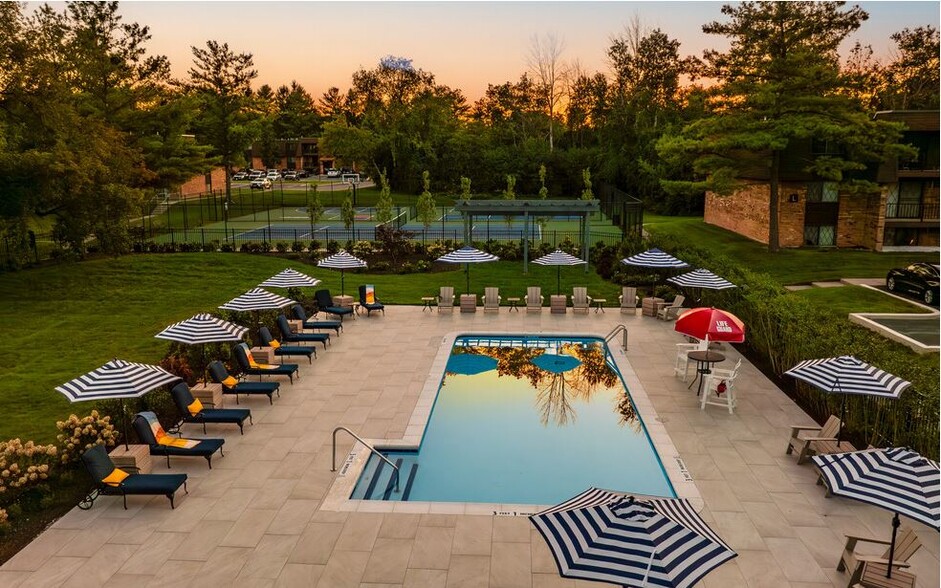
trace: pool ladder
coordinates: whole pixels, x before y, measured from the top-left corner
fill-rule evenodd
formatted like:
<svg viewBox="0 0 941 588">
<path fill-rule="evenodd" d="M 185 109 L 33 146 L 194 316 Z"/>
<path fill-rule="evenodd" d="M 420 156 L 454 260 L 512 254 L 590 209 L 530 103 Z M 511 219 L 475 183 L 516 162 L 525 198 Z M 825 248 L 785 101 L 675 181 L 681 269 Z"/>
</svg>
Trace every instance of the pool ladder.
<svg viewBox="0 0 941 588">
<path fill-rule="evenodd" d="M 618 324 L 604 338 L 605 342 L 609 342 L 611 341 L 620 334 L 621 336 L 621 346 L 624 352 L 627 353 L 628 335 L 627 327 L 623 324 Z"/>
<path fill-rule="evenodd" d="M 342 430 L 348 433 L 362 444 L 373 453 L 393 468 L 395 484 L 394 488 L 397 493 L 399 489 L 399 467 L 382 454 L 375 448 L 349 429 L 343 426 L 338 426 L 333 430 L 332 457 L 332 472 L 336 472 L 336 447 L 337 433 Z"/>
</svg>

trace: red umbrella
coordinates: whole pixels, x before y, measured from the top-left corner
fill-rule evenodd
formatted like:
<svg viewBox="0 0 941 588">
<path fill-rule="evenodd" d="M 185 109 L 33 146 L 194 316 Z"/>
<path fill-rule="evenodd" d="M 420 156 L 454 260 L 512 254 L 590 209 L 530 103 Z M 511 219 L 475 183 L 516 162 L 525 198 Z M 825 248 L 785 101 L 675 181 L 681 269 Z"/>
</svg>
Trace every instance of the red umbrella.
<svg viewBox="0 0 941 588">
<path fill-rule="evenodd" d="M 727 342 L 732 343 L 740 343 L 744 341 L 745 335 L 745 325 L 739 318 L 728 312 L 713 308 L 699 307 L 688 311 L 679 316 L 675 324 L 675 331 L 702 340 Z"/>
</svg>

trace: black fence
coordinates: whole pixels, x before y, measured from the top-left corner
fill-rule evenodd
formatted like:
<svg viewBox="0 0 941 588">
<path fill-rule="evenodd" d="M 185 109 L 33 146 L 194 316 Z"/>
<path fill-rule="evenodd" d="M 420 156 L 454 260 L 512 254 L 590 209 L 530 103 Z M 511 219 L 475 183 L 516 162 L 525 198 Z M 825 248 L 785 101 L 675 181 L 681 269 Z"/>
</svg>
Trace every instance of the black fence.
<svg viewBox="0 0 941 588">
<path fill-rule="evenodd" d="M 643 214 L 643 202 L 609 184 L 601 184 L 598 196 L 600 203 L 601 211 L 610 219 L 615 226 L 619 227 L 624 237 L 638 237 L 642 236 Z"/>
</svg>

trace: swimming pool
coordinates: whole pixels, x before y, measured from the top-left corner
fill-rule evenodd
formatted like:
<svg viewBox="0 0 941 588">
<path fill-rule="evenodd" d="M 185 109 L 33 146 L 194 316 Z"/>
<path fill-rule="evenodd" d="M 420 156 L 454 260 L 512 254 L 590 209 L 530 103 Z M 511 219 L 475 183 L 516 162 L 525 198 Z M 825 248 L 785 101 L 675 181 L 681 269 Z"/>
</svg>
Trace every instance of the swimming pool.
<svg viewBox="0 0 941 588">
<path fill-rule="evenodd" d="M 396 492 L 391 466 L 371 455 L 351 494 L 351 499 L 489 503 L 554 504 L 593 486 L 643 495 L 675 497 L 675 493 L 609 350 L 601 338 L 561 336 L 465 335 L 455 338 L 418 451 L 388 451 L 382 453 L 399 466 L 399 488 Z"/>
</svg>

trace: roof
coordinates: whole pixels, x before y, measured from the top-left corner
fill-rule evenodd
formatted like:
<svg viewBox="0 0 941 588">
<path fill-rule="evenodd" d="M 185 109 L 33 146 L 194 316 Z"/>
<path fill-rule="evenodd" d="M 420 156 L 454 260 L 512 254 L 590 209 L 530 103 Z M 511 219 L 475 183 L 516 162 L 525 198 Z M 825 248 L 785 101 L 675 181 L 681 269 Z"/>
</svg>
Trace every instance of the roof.
<svg viewBox="0 0 941 588">
<path fill-rule="evenodd" d="M 890 111 L 882 111 L 878 112 L 874 115 L 874 119 L 904 123 L 911 131 L 931 131 L 938 132 L 940 127 L 939 122 L 941 119 L 941 111 L 935 110 L 894 110 Z"/>
</svg>

